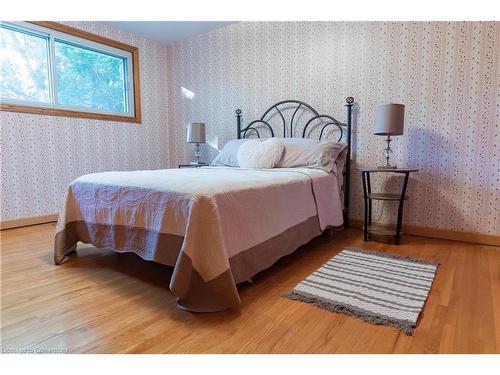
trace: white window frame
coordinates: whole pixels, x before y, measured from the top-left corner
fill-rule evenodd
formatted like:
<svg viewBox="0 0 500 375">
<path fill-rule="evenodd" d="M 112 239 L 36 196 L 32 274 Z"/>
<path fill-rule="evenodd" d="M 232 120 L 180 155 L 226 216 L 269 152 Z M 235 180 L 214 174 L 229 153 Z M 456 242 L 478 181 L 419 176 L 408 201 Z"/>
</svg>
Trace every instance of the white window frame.
<svg viewBox="0 0 500 375">
<path fill-rule="evenodd" d="M 135 103 L 133 59 L 133 54 L 129 51 L 120 49 L 107 45 L 34 24 L 26 22 L 1 22 L 1 24 L 15 30 L 48 39 L 47 49 L 49 89 L 50 103 L 45 103 L 33 101 L 7 98 L 0 98 L 2 104 L 7 104 L 59 110 L 65 110 L 95 114 L 135 118 Z M 126 60 L 124 70 L 125 80 L 126 112 L 105 111 L 86 107 L 63 105 L 57 103 L 57 89 L 55 79 L 55 48 L 54 44 L 56 40 L 70 44 L 79 47 Z"/>
</svg>

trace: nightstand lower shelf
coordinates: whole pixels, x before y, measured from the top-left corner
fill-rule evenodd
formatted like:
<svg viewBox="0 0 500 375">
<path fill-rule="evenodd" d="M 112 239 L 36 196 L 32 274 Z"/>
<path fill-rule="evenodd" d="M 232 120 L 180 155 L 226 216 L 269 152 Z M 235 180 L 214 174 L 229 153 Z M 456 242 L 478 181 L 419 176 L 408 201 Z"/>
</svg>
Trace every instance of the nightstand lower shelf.
<svg viewBox="0 0 500 375">
<path fill-rule="evenodd" d="M 397 234 L 397 230 L 395 227 L 394 229 L 387 225 L 377 224 L 370 224 L 372 225 L 368 225 L 367 231 L 369 235 L 372 234 L 376 235 L 389 236 L 394 236 Z"/>
<path fill-rule="evenodd" d="M 386 193 L 370 193 L 366 195 L 368 199 L 380 200 L 395 201 L 399 201 L 401 200 L 401 196 L 400 194 Z M 402 199 L 407 200 L 408 196 L 406 196 Z"/>
</svg>

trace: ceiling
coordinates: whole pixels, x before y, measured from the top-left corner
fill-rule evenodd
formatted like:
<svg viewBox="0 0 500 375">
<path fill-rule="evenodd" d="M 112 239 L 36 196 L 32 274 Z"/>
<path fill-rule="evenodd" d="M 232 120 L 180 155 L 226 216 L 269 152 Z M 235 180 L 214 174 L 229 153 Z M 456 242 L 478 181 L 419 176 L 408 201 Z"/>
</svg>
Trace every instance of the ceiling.
<svg viewBox="0 0 500 375">
<path fill-rule="evenodd" d="M 182 40 L 236 23 L 233 21 L 105 21 L 103 23 L 117 29 L 142 36 L 155 41 L 165 44 Z"/>
</svg>

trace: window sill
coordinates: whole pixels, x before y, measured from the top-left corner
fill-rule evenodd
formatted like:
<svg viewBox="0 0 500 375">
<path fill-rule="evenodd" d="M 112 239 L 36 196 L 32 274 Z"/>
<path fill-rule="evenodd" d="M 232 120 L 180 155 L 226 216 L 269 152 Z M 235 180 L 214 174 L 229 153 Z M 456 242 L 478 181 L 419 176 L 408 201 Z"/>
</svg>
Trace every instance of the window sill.
<svg viewBox="0 0 500 375">
<path fill-rule="evenodd" d="M 21 105 L 8 104 L 2 103 L 0 106 L 0 111 L 27 113 L 45 115 L 59 116 L 79 118 L 94 119 L 109 121 L 136 123 L 141 123 L 141 116 L 139 112 L 134 116 L 127 116 L 104 114 L 88 112 L 60 109 L 38 107 Z"/>
</svg>

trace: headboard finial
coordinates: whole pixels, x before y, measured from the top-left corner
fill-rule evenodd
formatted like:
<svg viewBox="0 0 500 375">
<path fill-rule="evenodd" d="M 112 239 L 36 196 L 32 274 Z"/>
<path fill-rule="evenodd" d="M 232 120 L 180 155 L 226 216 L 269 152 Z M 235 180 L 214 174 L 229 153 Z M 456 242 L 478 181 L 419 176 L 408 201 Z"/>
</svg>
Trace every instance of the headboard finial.
<svg viewBox="0 0 500 375">
<path fill-rule="evenodd" d="M 354 100 L 354 98 L 352 97 L 347 97 L 346 100 L 347 104 L 353 104 Z"/>
<path fill-rule="evenodd" d="M 241 131 L 242 133 L 241 127 L 242 123 L 241 125 L 242 116 L 241 113 L 243 112 L 239 108 L 235 110 L 235 112 L 237 119 L 237 139 L 240 139 L 241 137 Z"/>
</svg>

